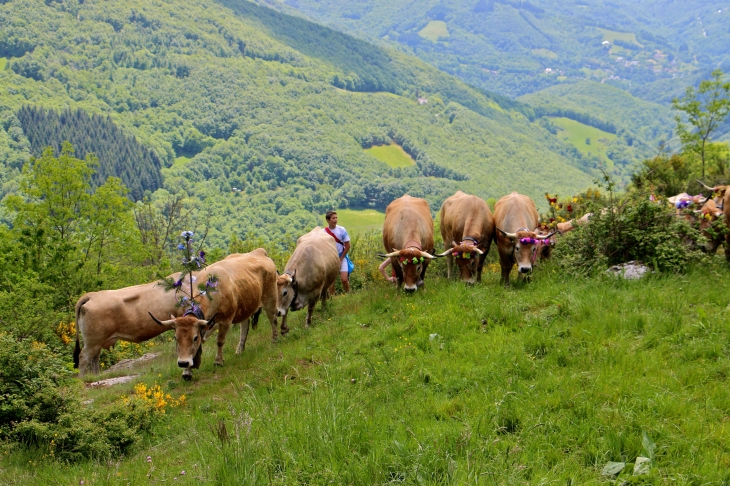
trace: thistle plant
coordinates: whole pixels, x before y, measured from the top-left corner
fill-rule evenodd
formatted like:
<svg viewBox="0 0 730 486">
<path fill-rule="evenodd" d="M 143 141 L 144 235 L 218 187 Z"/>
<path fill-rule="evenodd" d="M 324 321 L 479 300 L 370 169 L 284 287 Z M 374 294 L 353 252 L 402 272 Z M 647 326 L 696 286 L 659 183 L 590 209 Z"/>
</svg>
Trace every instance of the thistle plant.
<svg viewBox="0 0 730 486">
<path fill-rule="evenodd" d="M 178 298 L 177 306 L 186 308 L 196 314 L 200 314 L 200 307 L 196 300 L 204 296 L 212 300 L 211 294 L 217 291 L 219 280 L 216 274 L 209 275 L 205 282 L 198 283 L 196 292 L 196 278 L 193 273 L 206 267 L 205 258 L 205 253 L 199 246 L 198 250 L 193 249 L 193 239 L 194 233 L 190 231 L 183 231 L 180 237 L 184 240 L 176 248 L 184 254 L 181 260 L 182 266 L 180 276 L 177 280 L 171 277 L 164 277 L 160 283 L 166 291 L 174 290 L 176 295 L 181 294 Z"/>
</svg>

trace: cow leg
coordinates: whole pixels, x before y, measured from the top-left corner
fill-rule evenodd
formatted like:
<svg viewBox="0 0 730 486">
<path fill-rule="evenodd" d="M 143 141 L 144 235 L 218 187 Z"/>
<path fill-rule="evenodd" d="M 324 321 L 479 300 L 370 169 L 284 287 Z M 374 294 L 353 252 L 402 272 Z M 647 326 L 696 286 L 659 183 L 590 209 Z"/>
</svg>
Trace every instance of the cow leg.
<svg viewBox="0 0 730 486">
<path fill-rule="evenodd" d="M 453 256 L 450 254 L 446 256 L 447 262 L 447 278 L 450 279 L 452 278 L 452 274 Z"/>
<path fill-rule="evenodd" d="M 276 311 L 276 306 L 274 305 L 269 308 L 265 309 L 266 315 L 270 322 L 272 330 L 272 343 L 276 343 L 277 339 L 277 333 L 278 325 Z M 282 335 L 285 334 L 283 330 L 283 323 L 282 326 Z"/>
<path fill-rule="evenodd" d="M 288 311 L 287 314 L 286 314 L 282 316 L 281 327 L 281 334 L 282 336 L 286 335 L 289 331 L 290 330 L 287 325 L 286 323 L 288 314 Z"/>
<path fill-rule="evenodd" d="M 99 356 L 100 358 L 101 347 L 85 345 L 80 354 L 79 365 L 79 372 L 80 376 L 84 376 L 87 373 L 98 374 L 100 371 Z"/>
<path fill-rule="evenodd" d="M 510 286 L 510 275 L 513 265 L 512 261 L 505 261 L 505 259 L 501 257 L 500 259 L 501 273 L 501 282 L 506 286 Z"/>
<path fill-rule="evenodd" d="M 238 345 L 236 350 L 236 354 L 241 354 L 244 350 L 247 338 L 249 327 L 249 323 L 250 319 L 246 319 L 240 323 L 240 336 Z"/>
<path fill-rule="evenodd" d="M 258 321 L 261 314 L 262 308 L 259 308 L 254 314 L 252 319 L 251 328 L 255 330 L 257 329 Z"/>
<path fill-rule="evenodd" d="M 217 340 L 218 349 L 214 364 L 222 367 L 224 361 L 223 356 L 223 346 L 224 346 L 227 333 L 231 324 L 230 322 L 228 323 L 221 323 L 218 331 Z M 248 328 L 248 319 L 245 326 Z M 248 330 L 246 328 L 246 333 Z"/>
<path fill-rule="evenodd" d="M 483 255 L 478 256 L 477 270 L 476 282 L 481 282 L 482 275 L 484 263 L 486 259 L 487 255 L 487 251 Z"/>
<path fill-rule="evenodd" d="M 311 324 L 313 311 L 315 307 L 316 303 L 316 300 L 308 302 L 306 321 L 305 322 L 305 328 L 309 328 L 310 324 Z"/>
<path fill-rule="evenodd" d="M 430 260 L 426 259 L 423 263 L 422 269 L 420 275 L 419 280 L 417 283 L 417 287 L 423 287 L 424 285 L 425 276 Z"/>
</svg>

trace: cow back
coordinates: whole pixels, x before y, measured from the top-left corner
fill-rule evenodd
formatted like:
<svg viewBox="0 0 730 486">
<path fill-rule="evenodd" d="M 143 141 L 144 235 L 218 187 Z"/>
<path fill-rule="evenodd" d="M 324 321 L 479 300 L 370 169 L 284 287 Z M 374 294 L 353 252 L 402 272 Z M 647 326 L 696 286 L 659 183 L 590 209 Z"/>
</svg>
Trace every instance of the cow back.
<svg viewBox="0 0 730 486">
<path fill-rule="evenodd" d="M 337 250 L 335 240 L 319 226 L 298 239 L 296 248 L 286 265 L 285 272 L 291 274 L 296 270 L 296 279 L 300 293 L 305 293 L 330 286 L 335 280 L 339 274 L 340 260 Z"/>
<path fill-rule="evenodd" d="M 440 214 L 440 228 L 443 241 L 446 248 L 451 247 L 452 240 L 460 243 L 465 236 L 476 238 L 478 242 L 489 242 L 493 239 L 494 227 L 494 220 L 490 209 L 485 201 L 478 197 L 459 191 L 444 201 Z"/>
<path fill-rule="evenodd" d="M 514 192 L 499 199 L 495 205 L 494 220 L 496 227 L 508 233 L 515 233 L 520 229 L 525 228 L 529 231 L 533 231 L 537 228 L 539 221 L 537 210 L 533 201 L 527 196 Z"/>
<path fill-rule="evenodd" d="M 209 294 L 211 298 L 203 297 L 199 299 L 205 316 L 208 320 L 216 313 L 219 321 L 241 322 L 251 316 L 267 302 L 276 302 L 276 269 L 275 264 L 268 256 L 264 249 L 259 248 L 249 253 L 239 254 L 232 254 L 220 261 L 210 265 L 200 272 L 196 273 L 197 283 L 203 283 L 212 275 L 216 275 L 219 281 L 215 292 Z"/>
<path fill-rule="evenodd" d="M 432 252 L 434 248 L 434 225 L 428 202 L 422 199 L 405 195 L 390 203 L 386 209 L 385 219 L 383 227 L 383 241 L 386 252 L 390 252 L 394 249 L 400 250 L 416 241 L 424 251 Z"/>
</svg>

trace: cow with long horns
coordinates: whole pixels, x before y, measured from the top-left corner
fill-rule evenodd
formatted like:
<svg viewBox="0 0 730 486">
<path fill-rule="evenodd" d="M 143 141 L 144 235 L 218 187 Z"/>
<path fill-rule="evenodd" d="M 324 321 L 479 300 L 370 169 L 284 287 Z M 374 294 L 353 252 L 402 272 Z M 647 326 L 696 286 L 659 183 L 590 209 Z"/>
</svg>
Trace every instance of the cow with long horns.
<svg viewBox="0 0 730 486">
<path fill-rule="evenodd" d="M 528 275 L 532 270 L 542 241 L 551 239 L 552 234 L 542 235 L 535 231 L 539 222 L 537 210 L 533 201 L 527 196 L 514 192 L 498 200 L 495 206 L 494 218 L 497 231 L 496 235 L 501 267 L 501 280 L 505 285 L 509 285 L 509 279 L 512 267 L 517 264 L 520 275 Z"/>
<path fill-rule="evenodd" d="M 440 230 L 446 251 L 438 256 L 447 256 L 448 277 L 451 278 L 453 263 L 455 259 L 460 272 L 461 280 L 469 285 L 481 281 L 483 265 L 494 237 L 494 221 L 491 211 L 485 201 L 476 196 L 466 194 L 458 190 L 454 195 L 445 200 L 441 208 L 440 217 Z"/>
<path fill-rule="evenodd" d="M 210 300 L 206 297 L 200 298 L 198 305 L 192 308 L 181 317 L 170 316 L 170 320 L 162 321 L 150 312 L 152 319 L 160 326 L 174 329 L 177 343 L 178 366 L 183 368 L 183 378 L 189 381 L 192 377 L 191 370 L 199 367 L 202 343 L 218 328 L 217 342 L 218 348 L 215 360 L 216 365 L 223 365 L 223 348 L 228 330 L 233 323 L 240 323 L 240 338 L 236 353 L 243 352 L 247 338 L 250 318 L 263 309 L 272 326 L 272 342 L 277 338 L 277 274 L 275 265 L 262 247 L 249 253 L 241 254 L 232 254 L 220 261 L 210 265 L 194 276 L 199 281 L 206 281 L 210 275 L 215 275 L 218 281 L 216 292 L 210 293 Z"/>
<path fill-rule="evenodd" d="M 379 256 L 389 259 L 396 276 L 398 285 L 404 284 L 404 289 L 408 292 L 413 292 L 423 284 L 427 268 L 430 262 L 434 257 L 434 225 L 429 206 L 426 200 L 405 195 L 390 203 L 386 209 L 385 220 L 383 226 L 383 244 L 387 253 Z"/>
</svg>

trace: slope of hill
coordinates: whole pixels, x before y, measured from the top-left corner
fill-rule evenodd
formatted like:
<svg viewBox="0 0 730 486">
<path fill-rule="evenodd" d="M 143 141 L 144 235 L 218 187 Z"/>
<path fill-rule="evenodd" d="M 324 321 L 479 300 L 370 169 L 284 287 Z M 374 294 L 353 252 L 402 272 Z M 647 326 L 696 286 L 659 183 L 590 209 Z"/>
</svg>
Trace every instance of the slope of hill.
<svg viewBox="0 0 730 486">
<path fill-rule="evenodd" d="M 407 55 L 377 48 L 356 39 L 243 1 L 226 3 L 232 8 L 207 0 L 150 4 L 124 0 L 82 4 L 72 1 L 14 0 L 0 4 L 0 55 L 11 58 L 0 75 L 0 138 L 9 142 L 3 152 L 4 191 L 13 191 L 18 159 L 28 155 L 27 137 L 18 128 L 16 111 L 26 103 L 48 108 L 80 108 L 91 114 L 109 114 L 116 124 L 158 154 L 163 162 L 164 187 L 153 196 L 182 191 L 194 196 L 208 216 L 211 242 L 223 247 L 233 233 L 242 238 L 253 233 L 274 241 L 290 240 L 318 221 L 315 215 L 333 207 L 383 206 L 405 192 L 428 198 L 434 208 L 458 188 L 486 197 L 496 197 L 515 189 L 539 198 L 545 191 L 575 192 L 590 184 L 590 161 L 573 155 L 569 147 L 521 113 Z M 395 140 L 417 163 L 409 168 L 390 168 L 363 149 Z M 416 94 L 429 99 L 425 105 L 416 104 Z M 385 89 L 389 92 L 363 92 L 359 90 Z M 347 63 L 356 58 L 358 67 Z"/>
<path fill-rule="evenodd" d="M 397 42 L 432 64 L 476 86 L 514 96 L 536 91 L 561 82 L 566 77 L 602 80 L 606 79 L 647 99 L 668 101 L 699 75 L 730 60 L 726 47 L 730 42 L 730 8 L 722 0 L 676 2 L 659 0 L 644 2 L 589 0 L 570 2 L 555 0 L 536 2 L 509 0 L 456 0 L 445 3 L 435 0 L 418 2 L 374 0 L 286 0 L 286 4 L 311 17 L 346 31 Z M 448 32 L 448 37 L 423 35 L 424 29 L 433 21 L 440 22 L 441 32 Z M 678 82 L 675 77 L 691 76 Z"/>
<path fill-rule="evenodd" d="M 590 81 L 580 81 L 553 86 L 537 92 L 522 96 L 519 100 L 531 106 L 541 116 L 565 116 L 598 128 L 612 127 L 610 131 L 618 136 L 609 144 L 607 155 L 621 170 L 627 176 L 642 160 L 657 155 L 659 145 L 672 139 L 675 124 L 671 110 L 665 106 L 642 100 L 616 87 Z"/>
</svg>

